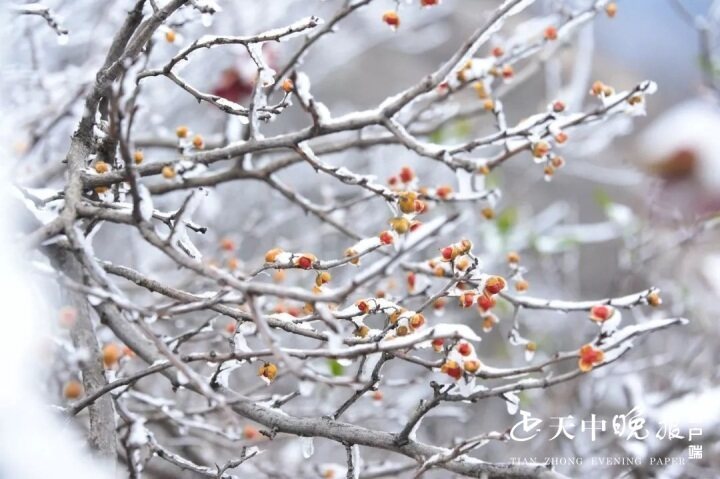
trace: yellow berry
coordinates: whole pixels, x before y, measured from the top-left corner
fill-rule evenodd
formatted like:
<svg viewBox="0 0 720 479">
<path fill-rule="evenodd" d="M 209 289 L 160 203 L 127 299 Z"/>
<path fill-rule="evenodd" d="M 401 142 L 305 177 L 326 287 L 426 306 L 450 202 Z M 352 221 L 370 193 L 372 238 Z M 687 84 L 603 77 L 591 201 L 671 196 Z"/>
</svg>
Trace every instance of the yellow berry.
<svg viewBox="0 0 720 479">
<path fill-rule="evenodd" d="M 173 166 L 169 165 L 164 165 L 161 171 L 162 176 L 166 179 L 171 179 L 175 178 L 176 174 L 176 172 Z"/>
<path fill-rule="evenodd" d="M 102 161 L 97 161 L 94 166 L 95 171 L 100 174 L 107 173 L 110 169 L 109 165 L 106 162 Z"/>
</svg>

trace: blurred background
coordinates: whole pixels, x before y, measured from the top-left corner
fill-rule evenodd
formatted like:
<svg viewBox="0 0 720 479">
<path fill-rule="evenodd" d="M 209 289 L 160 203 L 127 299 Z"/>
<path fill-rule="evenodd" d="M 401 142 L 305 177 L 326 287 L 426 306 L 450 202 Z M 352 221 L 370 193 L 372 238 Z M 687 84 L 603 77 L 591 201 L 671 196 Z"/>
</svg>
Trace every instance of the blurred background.
<svg viewBox="0 0 720 479">
<path fill-rule="evenodd" d="M 642 308 L 623 314 L 627 324 L 655 317 L 685 316 L 691 324 L 643 338 L 623 361 L 550 389 L 519 394 L 520 407 L 543 419 L 572 414 L 577 422 L 594 414 L 608 419 L 640 406 L 653 432 L 661 422 L 676 422 L 679 428 L 702 427 L 703 458 L 663 467 L 560 464 L 557 469 L 571 477 L 719 477 L 720 375 L 720 234 L 720 128 L 718 50 L 720 46 L 720 2 L 709 0 L 620 0 L 615 18 L 599 15 L 539 62 L 527 80 L 508 84 L 502 99 L 510 126 L 546 108 L 554 99 L 563 99 L 572 111 L 589 111 L 597 106 L 587 92 L 595 79 L 625 91 L 644 80 L 655 80 L 659 91 L 648 98 L 646 117 L 619 118 L 570 133 L 571 141 L 561 150 L 567 164 L 549 183 L 527 153 L 519 155 L 491 174 L 487 184 L 502 189 L 494 221 L 484 219 L 478 204 L 442 208 L 475 208 L 472 220 L 464 221 L 445 240 L 469 237 L 478 245 L 485 270 L 507 275 L 504 257 L 509 250 L 521 251 L 531 296 L 567 299 L 592 299 L 629 294 L 657 285 L 665 302 L 661 311 Z M 70 36 L 61 39 L 39 18 L 9 14 L 2 65 L 3 143 L 10 180 L 38 192 L 53 191 L 63 184 L 63 158 L 81 111 L 80 101 L 130 3 L 50 0 L 45 2 L 60 17 Z M 480 0 L 444 0 L 437 8 L 419 9 L 415 2 L 400 2 L 401 27 L 395 32 L 380 21 L 383 12 L 396 7 L 395 1 L 379 0 L 357 11 L 307 54 L 300 69 L 311 77 L 313 94 L 336 116 L 375 105 L 434 70 L 501 2 Z M 221 238 L 234 239 L 240 268 L 258 267 L 268 245 L 340 256 L 348 241 L 259 183 L 235 182 L 215 187 L 195 218 L 211 230 L 195 242 L 208 259 L 221 263 L 230 259 L 217 247 Z M 175 157 L 174 129 L 181 124 L 203 135 L 211 147 L 239 138 L 240 126 L 212 107 L 196 102 L 163 76 L 144 80 L 134 142 L 154 162 Z M 183 45 L 206 33 L 225 34 L 256 33 L 312 15 L 328 18 L 345 2 L 293 0 L 219 2 L 223 10 L 211 18 L 182 10 L 169 23 L 182 37 L 173 44 L 156 39 L 149 66 L 160 67 Z M 556 431 L 546 430 L 534 441 L 488 444 L 474 453 L 485 461 L 507 461 L 519 457 L 687 457 L 687 441 L 619 440 L 610 434 L 597 441 L 548 439 Z M 418 440 L 449 445 L 455 436 L 511 428 L 521 417 L 508 413 L 505 400 L 491 399 L 475 405 L 443 405 L 424 421 Z M 426 185 L 456 184 L 456 175 L 398 145 L 326 156 L 325 160 L 386 179 L 408 164 Z M 197 286 L 162 255 L 143 246 L 134 230 L 109 224 L 96 234 L 96 254 L 184 287 Z M 247 469 L 248 477 L 318 477 L 344 463 L 343 447 L 317 439 L 312 460 L 304 460 L 297 440 L 278 438 L 257 469 Z M 519 318 L 521 335 L 539 344 L 538 359 L 591 339 L 594 327 L 580 314 L 523 311 Z M 372 409 L 384 407 L 400 422 L 428 389 L 426 381 L 407 382 L 416 372 L 403 364 L 386 370 L 385 403 L 368 403 L 345 419 L 371 427 L 396 429 Z M 251 65 L 244 51 L 230 47 L 201 52 L 181 73 L 204 92 L 227 87 L 227 71 L 235 72 L 234 94 L 246 99 L 243 82 Z M 484 49 L 540 34 L 559 8 L 573 10 L 589 5 L 587 0 L 539 0 L 523 14 L 513 18 Z M 318 204 L 353 197 L 351 188 L 339 188 L 335 179 L 308 173 L 307 165 L 298 164 L 281 172 L 278 177 Z M 480 358 L 498 367 L 524 365 L 524 348 L 508 345 L 512 311 L 506 308 L 497 327 L 483 335 Z M 56 360 L 32 389 L 48 402 L 61 405 L 61 386 L 72 373 L 73 358 L 46 337 Z M 165 443 L 205 462 L 221 461 L 235 445 L 219 437 L 201 448 L 170 424 L 157 431 Z M 438 144 L 464 141 L 496 130 L 492 115 L 481 115 L 447 123 L 429 136 Z M 41 330 L 63 337 L 55 323 L 60 299 L 46 280 L 30 272 L 28 287 L 48 301 L 35 316 Z M 362 202 L 340 217 L 364 235 L 374 235 L 386 221 L 377 202 Z M 297 415 L 326 413 L 345 395 L 329 389 L 292 405 Z M 265 137 L 308 125 L 307 115 L 296 106 L 262 129 Z M 267 61 L 282 65 L 302 40 L 268 45 Z M 152 461 L 147 477 L 194 477 L 189 473 Z M 159 209 L 175 210 L 185 197 L 183 192 L 164 195 L 154 201 Z M 479 320 L 448 306 L 445 316 L 479 330 Z M 399 295 L 405 283 L 400 271 L 394 279 L 374 286 Z M 383 452 L 363 449 L 363 462 L 381 467 L 387 459 Z M 202 319 L 190 317 L 163 326 L 170 335 Z M 139 382 L 148 394 L 168 395 L 169 385 Z M 230 386 L 252 381 L 254 371 L 237 372 Z M 307 276 L 290 270 L 287 284 L 307 285 Z M 289 381 L 275 384 L 275 393 L 291 392 L 297 385 Z M 471 90 L 460 95 L 460 102 L 478 102 Z M 100 328 L 101 342 L 114 340 L 110 332 Z M 14 338 L 14 326 L 9 324 L 1 337 Z M 81 451 L 82 438 L 76 437 L 70 451 Z M 123 284 L 143 303 L 152 300 Z M 354 273 L 346 269 L 336 275 L 341 282 Z M 0 450 L 0 470 L 11 452 Z M 412 477 L 412 469 L 399 469 L 398 477 Z M 3 477 L 39 477 L 28 471 Z M 0 432 L 7 437 L 11 432 L 0 419 Z M 449 477 L 446 472 L 430 472 L 426 477 Z M 83 429 L 64 422 L 59 429 Z M 212 345 L 223 344 L 220 337 L 207 340 Z"/>
</svg>

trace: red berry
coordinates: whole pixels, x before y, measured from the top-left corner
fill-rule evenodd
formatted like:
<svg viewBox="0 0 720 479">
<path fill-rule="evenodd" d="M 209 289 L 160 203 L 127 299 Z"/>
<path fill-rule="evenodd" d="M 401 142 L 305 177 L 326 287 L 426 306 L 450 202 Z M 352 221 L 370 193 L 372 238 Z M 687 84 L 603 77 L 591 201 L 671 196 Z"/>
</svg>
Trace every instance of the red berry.
<svg viewBox="0 0 720 479">
<path fill-rule="evenodd" d="M 462 307 L 467 308 L 471 307 L 474 301 L 474 293 L 470 292 L 464 292 L 460 297 L 460 303 Z"/>
<path fill-rule="evenodd" d="M 472 351 L 470 344 L 465 342 L 458 343 L 457 350 L 461 355 L 466 356 L 470 355 Z"/>
<path fill-rule="evenodd" d="M 388 11 L 384 13 L 382 18 L 385 23 L 390 26 L 394 27 L 398 27 L 400 23 L 400 19 L 398 14 L 394 11 Z"/>
<path fill-rule="evenodd" d="M 356 303 L 356 305 L 362 314 L 367 314 L 369 310 L 369 306 L 367 302 L 363 300 L 361 300 Z"/>
<path fill-rule="evenodd" d="M 455 379 L 460 379 L 462 376 L 462 369 L 457 362 L 452 360 L 447 360 L 442 366 L 440 371 L 444 373 Z"/>
<path fill-rule="evenodd" d="M 493 294 L 497 294 L 505 288 L 505 281 L 502 277 L 498 276 L 491 276 L 487 281 L 485 285 L 485 291 L 492 295 Z"/>
<path fill-rule="evenodd" d="M 405 183 L 408 183 L 412 181 L 415 177 L 415 175 L 412 169 L 408 166 L 403 166 L 400 171 L 399 176 L 401 181 Z"/>
<path fill-rule="evenodd" d="M 410 318 L 409 324 L 410 323 L 411 328 L 417 329 L 421 327 L 425 324 L 425 319 L 423 315 L 419 313 L 414 315 Z"/>
<path fill-rule="evenodd" d="M 590 319 L 597 322 L 603 322 L 609 319 L 613 315 L 614 311 L 612 307 L 605 305 L 598 305 L 591 308 L 590 315 Z"/>
<path fill-rule="evenodd" d="M 439 198 L 443 199 L 447 199 L 452 193 L 452 187 L 448 186 L 449 185 L 445 185 L 438 187 L 436 190 L 436 194 Z"/>
<path fill-rule="evenodd" d="M 301 256 L 298 260 L 298 266 L 304 269 L 310 269 L 312 266 L 313 261 L 310 257 L 306 256 Z"/>
<path fill-rule="evenodd" d="M 483 295 L 478 296 L 477 304 L 483 311 L 487 311 L 494 307 L 496 303 L 495 299 L 485 294 L 481 294 Z"/>
<path fill-rule="evenodd" d="M 407 275 L 407 281 L 408 287 L 411 291 L 414 290 L 416 283 L 416 276 L 414 272 L 409 272 Z"/>
<path fill-rule="evenodd" d="M 497 46 L 492 49 L 492 55 L 499 58 L 500 56 L 501 58 L 504 54 L 504 51 L 501 47 Z"/>
<path fill-rule="evenodd" d="M 591 370 L 595 365 L 604 361 L 604 352 L 594 347 L 590 344 L 585 344 L 579 351 L 579 369 L 583 372 L 587 372 Z"/>
<path fill-rule="evenodd" d="M 389 245 L 393 243 L 394 242 L 394 238 L 392 234 L 388 231 L 383 231 L 379 236 L 380 240 L 382 244 Z"/>
<path fill-rule="evenodd" d="M 549 26 L 544 30 L 544 38 L 550 41 L 558 39 L 557 38 L 557 29 L 553 26 Z"/>
</svg>

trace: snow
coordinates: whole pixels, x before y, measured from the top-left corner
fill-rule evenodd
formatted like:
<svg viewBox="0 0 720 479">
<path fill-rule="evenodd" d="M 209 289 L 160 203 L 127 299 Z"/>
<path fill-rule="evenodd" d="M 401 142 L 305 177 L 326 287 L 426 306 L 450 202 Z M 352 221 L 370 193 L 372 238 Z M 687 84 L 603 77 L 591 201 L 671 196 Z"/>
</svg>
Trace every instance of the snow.
<svg viewBox="0 0 720 479">
<path fill-rule="evenodd" d="M 302 450 L 303 458 L 308 459 L 313 456 L 314 452 L 314 443 L 312 437 L 301 437 L 300 440 Z"/>
</svg>

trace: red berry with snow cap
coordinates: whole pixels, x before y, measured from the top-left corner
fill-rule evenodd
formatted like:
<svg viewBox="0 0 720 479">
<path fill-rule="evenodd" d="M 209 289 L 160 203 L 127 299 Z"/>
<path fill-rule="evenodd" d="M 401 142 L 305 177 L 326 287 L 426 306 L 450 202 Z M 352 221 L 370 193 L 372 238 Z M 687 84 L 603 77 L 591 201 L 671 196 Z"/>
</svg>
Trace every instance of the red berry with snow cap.
<svg viewBox="0 0 720 479">
<path fill-rule="evenodd" d="M 614 310 L 611 306 L 605 305 L 596 305 L 591 308 L 590 313 L 590 319 L 595 322 L 602 323 L 608 320 L 614 314 Z"/>
</svg>

